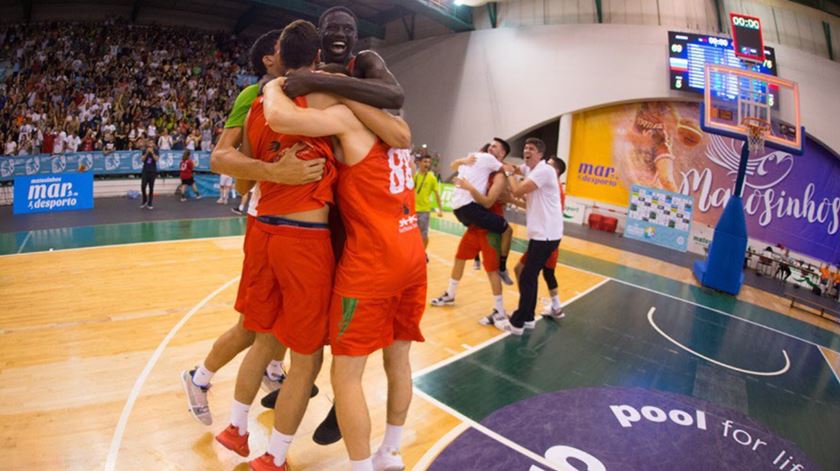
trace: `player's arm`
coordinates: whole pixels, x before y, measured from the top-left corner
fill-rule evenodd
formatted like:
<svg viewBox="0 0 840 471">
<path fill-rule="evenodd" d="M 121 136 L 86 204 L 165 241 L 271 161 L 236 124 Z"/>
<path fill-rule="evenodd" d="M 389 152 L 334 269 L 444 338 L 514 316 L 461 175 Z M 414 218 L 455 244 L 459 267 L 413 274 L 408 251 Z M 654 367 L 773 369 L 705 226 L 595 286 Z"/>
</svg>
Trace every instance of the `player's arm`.
<svg viewBox="0 0 840 471">
<path fill-rule="evenodd" d="M 510 186 L 512 196 L 516 198 L 520 198 L 529 193 L 534 191 L 539 188 L 536 183 L 531 178 L 527 178 L 521 182 L 517 180 L 514 174 L 514 167 L 508 165 L 504 165 L 505 175 L 511 174 L 507 177 L 507 181 Z"/>
<path fill-rule="evenodd" d="M 286 93 L 293 98 L 316 91 L 329 92 L 379 108 L 398 109 L 402 107 L 404 100 L 404 91 L 387 67 L 383 59 L 376 52 L 368 50 L 362 52 L 356 56 L 356 66 L 361 72 L 362 78 L 350 77 L 342 75 L 321 74 L 301 71 L 289 75 L 288 80 L 284 86 Z"/>
<path fill-rule="evenodd" d="M 280 77 L 267 84 L 264 89 L 264 110 L 266 121 L 273 131 L 283 134 L 300 135 L 311 137 L 317 137 L 337 135 L 345 133 L 348 128 L 347 112 L 337 112 L 338 108 L 348 110 L 344 105 L 336 105 L 323 110 L 312 108 L 303 108 L 296 105 L 284 92 L 282 88 L 284 78 Z"/>
<path fill-rule="evenodd" d="M 391 147 L 396 148 L 408 148 L 411 144 L 411 131 L 408 125 L 401 117 L 395 116 L 378 108 L 357 101 L 346 99 L 339 100 L 351 110 L 360 121 L 371 131 Z"/>
<path fill-rule="evenodd" d="M 439 193 L 437 180 L 435 180 L 435 185 L 433 189 L 433 193 L 437 204 L 437 212 L 438 216 L 442 216 L 442 211 L 443 207 L 441 201 L 440 193 Z"/>
<path fill-rule="evenodd" d="M 211 170 L 216 173 L 228 175 L 238 179 L 254 181 L 267 181 L 292 185 L 297 185 L 319 180 L 323 174 L 325 159 L 317 159 L 305 161 L 297 158 L 294 152 L 286 152 L 277 162 L 269 163 L 250 158 L 250 149 L 248 155 L 238 148 L 241 142 L 247 150 L 247 139 L 243 140 L 244 127 L 238 128 L 226 128 L 222 133 L 216 147 L 211 154 Z"/>
<path fill-rule="evenodd" d="M 496 201 L 502 193 L 505 184 L 504 180 L 504 176 L 502 173 L 498 173 L 494 178 L 486 195 L 480 192 L 471 184 L 467 180 L 455 177 L 454 181 L 457 187 L 461 188 L 468 191 L 476 202 L 486 208 L 489 208 L 494 205 Z"/>
<path fill-rule="evenodd" d="M 477 161 L 477 157 L 475 155 L 472 155 L 459 159 L 454 160 L 450 165 L 450 169 L 453 171 L 457 171 L 460 166 L 464 165 L 468 166 L 472 165 Z"/>
</svg>

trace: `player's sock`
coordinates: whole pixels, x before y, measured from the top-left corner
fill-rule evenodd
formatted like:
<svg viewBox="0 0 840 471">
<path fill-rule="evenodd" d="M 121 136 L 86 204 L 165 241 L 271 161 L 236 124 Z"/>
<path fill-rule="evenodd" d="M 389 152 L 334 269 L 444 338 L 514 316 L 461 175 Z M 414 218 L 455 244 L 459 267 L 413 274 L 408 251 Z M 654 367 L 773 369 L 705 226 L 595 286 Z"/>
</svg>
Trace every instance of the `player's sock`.
<svg viewBox="0 0 840 471">
<path fill-rule="evenodd" d="M 205 387 L 209 385 L 214 373 L 210 371 L 202 364 L 198 365 L 193 376 L 193 382 L 196 386 Z"/>
<path fill-rule="evenodd" d="M 370 457 L 364 460 L 355 461 L 351 460 L 351 471 L 374 471 L 373 463 Z"/>
<path fill-rule="evenodd" d="M 272 360 L 266 368 L 266 372 L 270 379 L 277 381 L 278 380 L 285 375 L 285 371 L 283 367 L 283 362 L 279 360 Z"/>
<path fill-rule="evenodd" d="M 388 447 L 399 450 L 400 449 L 400 445 L 403 426 L 399 426 L 388 424 L 386 424 L 386 430 L 381 447 Z"/>
<path fill-rule="evenodd" d="M 281 466 L 286 460 L 287 453 L 294 437 L 293 435 L 286 435 L 279 432 L 275 429 L 272 429 L 272 432 L 268 446 L 267 452 L 274 457 L 274 464 L 277 466 Z"/>
<path fill-rule="evenodd" d="M 235 400 L 233 402 L 231 414 L 231 424 L 238 428 L 240 435 L 243 436 L 248 433 L 248 418 L 250 405 L 241 403 Z"/>
<path fill-rule="evenodd" d="M 554 295 L 552 296 L 551 297 L 551 305 L 553 309 L 558 309 L 562 307 L 561 301 L 560 300 L 559 295 Z"/>
<path fill-rule="evenodd" d="M 457 286 L 459 282 L 458 280 L 450 279 L 449 281 L 449 285 L 447 289 L 447 293 L 450 297 L 455 298 L 457 289 Z"/>
<path fill-rule="evenodd" d="M 506 264 L 508 256 L 500 256 L 500 271 L 504 271 L 503 272 L 507 271 Z"/>
<path fill-rule="evenodd" d="M 494 306 L 496 310 L 500 313 L 505 313 L 505 310 L 503 302 L 503 295 L 494 296 Z"/>
</svg>

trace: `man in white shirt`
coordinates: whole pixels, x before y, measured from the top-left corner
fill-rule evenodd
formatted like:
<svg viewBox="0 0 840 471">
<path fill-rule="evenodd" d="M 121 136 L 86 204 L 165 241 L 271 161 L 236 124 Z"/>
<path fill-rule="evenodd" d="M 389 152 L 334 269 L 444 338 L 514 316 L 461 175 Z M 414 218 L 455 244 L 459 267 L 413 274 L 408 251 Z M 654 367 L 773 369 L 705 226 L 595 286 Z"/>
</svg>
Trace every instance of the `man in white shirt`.
<svg viewBox="0 0 840 471">
<path fill-rule="evenodd" d="M 81 139 L 78 135 L 72 134 L 66 139 L 66 148 L 67 152 L 77 152 L 79 147 L 81 143 Z"/>
<path fill-rule="evenodd" d="M 494 322 L 497 328 L 520 336 L 526 328 L 531 329 L 535 326 L 534 313 L 537 301 L 538 281 L 539 272 L 558 245 L 563 235 L 563 217 L 560 205 L 560 190 L 555 169 L 544 161 L 545 144 L 542 140 L 535 138 L 528 138 L 525 142 L 523 153 L 525 164 L 517 168 L 505 165 L 505 174 L 514 197 L 524 197 L 526 201 L 526 225 L 529 242 L 527 251 L 528 255 L 525 265 L 519 277 L 519 287 L 520 295 L 518 307 L 507 322 Z M 525 177 L 521 183 L 516 179 L 515 172 Z"/>
<path fill-rule="evenodd" d="M 66 132 L 62 130 L 56 137 L 54 141 L 53 154 L 62 154 L 65 152 L 67 136 Z"/>
<path fill-rule="evenodd" d="M 476 202 L 470 191 L 460 187 L 455 189 L 451 202 L 454 214 L 459 221 L 467 227 L 474 225 L 493 233 L 501 235 L 501 251 L 499 274 L 502 280 L 509 285 L 513 285 L 512 281 L 507 273 L 506 262 L 512 236 L 512 230 L 504 217 L 493 213 L 482 205 Z M 509 154 L 510 146 L 507 142 L 497 137 L 492 140 L 487 149 L 487 153 L 481 152 L 473 153 L 463 159 L 458 159 L 451 164 L 451 169 L 458 169 L 458 178 L 469 183 L 470 187 L 478 194 L 485 195 L 487 190 L 489 177 L 492 173 L 502 170 L 502 161 Z"/>
</svg>

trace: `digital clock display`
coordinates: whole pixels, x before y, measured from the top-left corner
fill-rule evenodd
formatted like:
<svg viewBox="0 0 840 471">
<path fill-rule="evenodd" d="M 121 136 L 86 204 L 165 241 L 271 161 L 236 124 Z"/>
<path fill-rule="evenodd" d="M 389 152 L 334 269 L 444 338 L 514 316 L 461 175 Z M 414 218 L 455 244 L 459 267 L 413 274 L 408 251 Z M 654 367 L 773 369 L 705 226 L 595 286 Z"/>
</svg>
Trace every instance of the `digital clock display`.
<svg viewBox="0 0 840 471">
<path fill-rule="evenodd" d="M 669 32 L 669 54 L 670 88 L 676 90 L 703 93 L 705 83 L 704 78 L 705 67 L 707 63 L 718 64 L 741 68 L 775 76 L 777 75 L 777 67 L 774 49 L 770 47 L 764 47 L 764 62 L 757 64 L 743 61 L 735 56 L 733 39 L 722 37 L 676 32 Z"/>
</svg>

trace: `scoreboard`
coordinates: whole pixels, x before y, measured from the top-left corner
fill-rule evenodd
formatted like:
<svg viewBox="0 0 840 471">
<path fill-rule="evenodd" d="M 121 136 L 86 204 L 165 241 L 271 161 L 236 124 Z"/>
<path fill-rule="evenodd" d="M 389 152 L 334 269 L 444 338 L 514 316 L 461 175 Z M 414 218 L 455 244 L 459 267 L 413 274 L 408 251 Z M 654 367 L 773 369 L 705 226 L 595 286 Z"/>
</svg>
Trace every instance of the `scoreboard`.
<svg viewBox="0 0 840 471">
<path fill-rule="evenodd" d="M 764 59 L 762 63 L 755 64 L 743 61 L 736 56 L 733 39 L 723 37 L 677 32 L 669 32 L 669 56 L 670 88 L 676 90 L 703 93 L 705 64 L 709 63 L 725 65 L 777 76 L 775 53 L 774 48 L 764 46 Z"/>
</svg>

